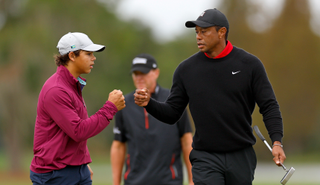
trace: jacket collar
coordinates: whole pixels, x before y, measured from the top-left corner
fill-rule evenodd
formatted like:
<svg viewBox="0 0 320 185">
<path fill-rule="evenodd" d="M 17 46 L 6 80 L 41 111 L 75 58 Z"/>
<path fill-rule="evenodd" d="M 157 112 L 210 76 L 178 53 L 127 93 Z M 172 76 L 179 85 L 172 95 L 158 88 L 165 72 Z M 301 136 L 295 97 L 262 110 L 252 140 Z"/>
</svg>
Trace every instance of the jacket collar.
<svg viewBox="0 0 320 185">
<path fill-rule="evenodd" d="M 78 83 L 80 85 L 79 81 L 73 76 L 65 66 L 61 65 L 57 67 L 57 71 L 56 73 L 62 76 L 64 80 L 68 82 L 70 85 L 78 87 Z M 79 76 L 83 81 L 86 81 L 86 79 Z"/>
</svg>

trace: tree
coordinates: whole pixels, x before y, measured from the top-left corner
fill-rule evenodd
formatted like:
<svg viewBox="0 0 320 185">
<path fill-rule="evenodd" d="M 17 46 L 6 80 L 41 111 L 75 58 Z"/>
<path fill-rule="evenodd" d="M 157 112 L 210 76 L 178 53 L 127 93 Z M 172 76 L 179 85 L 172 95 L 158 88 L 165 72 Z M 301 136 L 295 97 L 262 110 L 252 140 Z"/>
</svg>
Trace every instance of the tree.
<svg viewBox="0 0 320 185">
<path fill-rule="evenodd" d="M 318 72 L 320 65 L 320 56 L 317 54 L 319 50 L 319 38 L 312 32 L 309 24 L 310 16 L 308 1 L 300 0 L 287 0 L 284 7 L 282 14 L 275 23 L 273 28 L 269 32 L 264 35 L 263 50 L 268 52 L 259 51 L 262 57 L 266 62 L 266 66 L 269 70 L 271 80 L 273 83 L 281 108 L 284 121 L 285 131 L 285 135 L 284 139 L 288 151 L 300 152 L 312 149 L 312 140 L 310 140 L 310 134 L 314 134 L 314 130 L 318 128 L 316 124 L 318 120 L 319 100 L 319 95 L 318 91 L 320 87 L 318 80 L 320 76 Z"/>
</svg>

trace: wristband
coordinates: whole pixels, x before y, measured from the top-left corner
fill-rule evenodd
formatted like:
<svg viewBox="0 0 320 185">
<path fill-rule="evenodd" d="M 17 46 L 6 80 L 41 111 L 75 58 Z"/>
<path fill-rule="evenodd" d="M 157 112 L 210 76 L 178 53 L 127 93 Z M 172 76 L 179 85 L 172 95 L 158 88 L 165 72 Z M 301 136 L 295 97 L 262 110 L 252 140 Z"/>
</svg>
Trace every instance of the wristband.
<svg viewBox="0 0 320 185">
<path fill-rule="evenodd" d="M 281 144 L 273 144 L 273 148 L 275 146 L 281 146 L 279 147 L 283 148 L 283 145 Z"/>
</svg>

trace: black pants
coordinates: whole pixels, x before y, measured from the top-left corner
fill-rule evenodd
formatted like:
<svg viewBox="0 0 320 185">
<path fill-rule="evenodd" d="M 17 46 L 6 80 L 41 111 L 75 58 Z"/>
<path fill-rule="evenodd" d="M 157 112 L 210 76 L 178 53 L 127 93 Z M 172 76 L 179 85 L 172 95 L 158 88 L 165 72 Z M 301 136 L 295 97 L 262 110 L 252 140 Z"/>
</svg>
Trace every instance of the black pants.
<svg viewBox="0 0 320 185">
<path fill-rule="evenodd" d="M 241 150 L 233 152 L 223 153 L 211 153 L 203 151 L 196 150 L 192 150 L 190 154 L 190 161 L 192 165 L 192 170 L 193 180 L 196 185 L 251 185 L 254 178 L 254 173 L 256 166 L 257 162 L 256 155 L 252 146 Z"/>
</svg>

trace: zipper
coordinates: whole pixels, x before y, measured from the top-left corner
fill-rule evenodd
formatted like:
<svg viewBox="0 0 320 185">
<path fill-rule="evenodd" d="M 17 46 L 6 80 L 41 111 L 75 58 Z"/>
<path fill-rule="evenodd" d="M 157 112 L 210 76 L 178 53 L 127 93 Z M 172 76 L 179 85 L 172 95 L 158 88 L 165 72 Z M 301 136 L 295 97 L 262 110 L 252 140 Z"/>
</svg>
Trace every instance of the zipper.
<svg viewBox="0 0 320 185">
<path fill-rule="evenodd" d="M 173 165 L 175 161 L 175 154 L 173 154 L 172 157 L 170 165 L 170 169 L 172 174 L 172 179 L 175 179 L 176 177 L 176 175 Z"/>
<path fill-rule="evenodd" d="M 145 123 L 145 128 L 148 129 L 149 129 L 149 124 L 148 113 L 144 107 L 144 109 Z"/>
<path fill-rule="evenodd" d="M 127 166 L 127 171 L 125 172 L 124 179 L 127 180 L 127 178 L 130 172 L 130 156 L 131 155 L 127 154 L 127 158 L 126 162 Z"/>
</svg>

